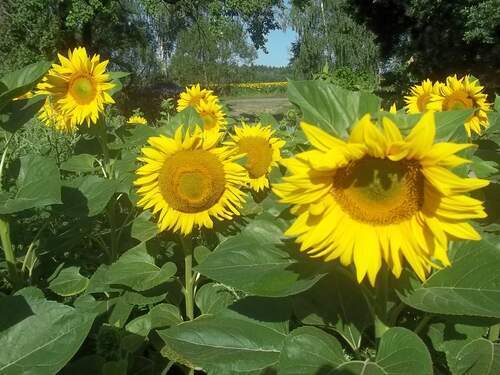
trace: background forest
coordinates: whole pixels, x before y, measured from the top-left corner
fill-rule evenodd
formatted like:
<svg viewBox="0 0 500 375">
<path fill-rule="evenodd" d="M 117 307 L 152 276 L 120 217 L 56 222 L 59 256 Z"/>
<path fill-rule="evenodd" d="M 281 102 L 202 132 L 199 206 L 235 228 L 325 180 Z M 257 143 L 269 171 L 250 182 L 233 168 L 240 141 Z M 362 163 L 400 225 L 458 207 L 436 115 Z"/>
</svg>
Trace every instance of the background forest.
<svg viewBox="0 0 500 375">
<path fill-rule="evenodd" d="M 490 93 L 499 86 L 500 34 L 500 8 L 495 0 L 476 1 L 472 0 L 443 1 L 421 0 L 292 0 L 5 0 L 0 3 L 0 74 L 42 59 L 55 59 L 57 51 L 84 44 L 91 51 L 98 51 L 102 57 L 112 61 L 113 69 L 130 72 L 129 87 L 137 89 L 156 88 L 173 83 L 184 85 L 197 82 L 207 85 L 244 82 L 283 81 L 287 78 L 307 79 L 322 71 L 328 63 L 328 77 L 342 86 L 382 91 L 388 97 L 399 88 L 425 78 L 437 79 L 453 73 L 472 73 L 488 86 Z M 292 28 L 298 35 L 291 48 L 289 65 L 281 68 L 254 65 L 258 50 L 265 50 L 268 33 L 274 30 Z"/>
</svg>

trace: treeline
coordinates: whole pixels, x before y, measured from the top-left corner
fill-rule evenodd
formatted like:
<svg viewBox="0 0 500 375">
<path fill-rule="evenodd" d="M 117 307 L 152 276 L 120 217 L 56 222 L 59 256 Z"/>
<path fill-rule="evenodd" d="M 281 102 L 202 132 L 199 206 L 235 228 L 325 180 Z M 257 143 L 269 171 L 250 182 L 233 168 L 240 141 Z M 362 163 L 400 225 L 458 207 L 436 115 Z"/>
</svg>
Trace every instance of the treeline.
<svg viewBox="0 0 500 375">
<path fill-rule="evenodd" d="M 0 74 L 40 59 L 53 59 L 58 52 L 81 44 L 111 61 L 113 69 L 131 72 L 130 84 L 141 87 L 162 84 L 199 82 L 205 84 L 248 82 L 280 81 L 288 78 L 307 79 L 314 77 L 326 78 L 353 88 L 380 89 L 396 92 L 414 82 L 428 77 L 437 80 L 454 73 L 475 75 L 493 91 L 500 86 L 500 10 L 497 0 L 377 0 L 195 0 L 3 0 L 0 6 Z M 292 45 L 289 67 L 273 68 L 254 65 L 258 49 L 264 49 L 269 31 L 291 27 L 299 36 Z"/>
</svg>

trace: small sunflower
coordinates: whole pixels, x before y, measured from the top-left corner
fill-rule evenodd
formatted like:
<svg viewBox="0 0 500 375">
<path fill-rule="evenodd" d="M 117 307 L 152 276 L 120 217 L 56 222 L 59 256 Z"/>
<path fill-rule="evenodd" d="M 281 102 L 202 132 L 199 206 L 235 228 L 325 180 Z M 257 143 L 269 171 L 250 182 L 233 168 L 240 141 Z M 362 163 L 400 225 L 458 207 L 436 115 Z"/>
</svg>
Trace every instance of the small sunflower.
<svg viewBox="0 0 500 375">
<path fill-rule="evenodd" d="M 147 124 L 147 120 L 144 117 L 136 115 L 134 115 L 130 117 L 127 122 L 129 124 L 133 124 L 131 125 L 138 124 L 145 125 Z"/>
<path fill-rule="evenodd" d="M 51 102 L 50 96 L 45 99 L 44 104 L 38 113 L 38 119 L 42 121 L 47 127 L 52 127 L 61 132 L 70 133 L 75 132 L 78 128 L 72 124 L 70 117 L 57 109 Z"/>
<path fill-rule="evenodd" d="M 236 154 L 245 154 L 247 159 L 245 166 L 249 176 L 249 186 L 257 192 L 269 187 L 269 182 L 268 175 L 272 168 L 278 165 L 277 163 L 281 160 L 281 155 L 280 151 L 286 142 L 278 138 L 272 137 L 274 132 L 270 126 L 265 127 L 258 123 L 252 126 L 243 123 L 241 127 L 234 128 L 235 134 L 231 136 L 232 140 L 225 143 L 232 148 Z"/>
<path fill-rule="evenodd" d="M 109 93 L 114 86 L 110 79 L 109 74 L 105 73 L 108 60 L 100 62 L 100 55 L 89 57 L 85 48 L 80 47 L 68 52 L 68 57 L 58 54 L 60 64 L 54 64 L 38 87 L 38 93 L 52 96 L 52 104 L 57 110 L 70 117 L 73 128 L 85 122 L 89 125 L 97 122 L 100 113 L 104 111 L 104 104 L 115 103 Z"/>
<path fill-rule="evenodd" d="M 239 215 L 238 209 L 244 202 L 245 194 L 239 189 L 247 183 L 247 174 L 245 169 L 234 161 L 241 156 L 236 156 L 226 147 L 215 147 L 216 137 L 204 138 L 204 133 L 197 127 L 191 135 L 188 130 L 183 136 L 182 128 L 178 128 L 173 139 L 163 136 L 148 138 L 149 147 L 142 148 L 142 156 L 138 159 L 145 164 L 136 170 L 138 177 L 134 184 L 138 186 L 137 194 L 141 197 L 137 204 L 145 209 L 151 209 L 157 216 L 160 230 L 171 230 L 187 235 L 196 227 L 213 228 L 213 218 L 219 220 L 230 219 L 235 215 Z"/>
<path fill-rule="evenodd" d="M 405 96 L 406 108 L 408 113 L 422 113 L 427 111 L 429 102 L 430 102 L 432 95 L 438 95 L 440 88 L 443 84 L 439 82 L 432 83 L 429 79 L 425 79 L 420 85 L 415 85 L 411 87 L 410 91 L 410 95 Z"/>
<path fill-rule="evenodd" d="M 180 112 L 186 108 L 191 107 L 196 108 L 199 104 L 202 99 L 208 100 L 211 99 L 216 99 L 216 95 L 213 95 L 213 90 L 201 89 L 200 84 L 197 84 L 190 87 L 186 87 L 185 91 L 180 94 L 180 97 L 177 103 L 177 111 Z"/>
<path fill-rule="evenodd" d="M 420 278 L 424 280 L 432 267 L 450 264 L 447 253 L 449 239 L 479 240 L 480 236 L 466 220 L 486 217 L 482 202 L 462 194 L 486 186 L 489 181 L 472 178 L 461 178 L 448 169 L 469 162 L 454 154 L 471 146 L 470 144 L 434 143 L 435 133 L 434 112 L 426 112 L 407 137 L 403 138 L 397 126 L 388 118 L 383 118 L 383 130 L 372 123 L 369 115 L 364 116 L 353 128 L 349 139 L 345 141 L 335 138 L 316 127 L 303 123 L 302 128 L 314 149 L 301 153 L 290 159 L 280 162 L 288 168 L 290 175 L 284 178 L 284 182 L 273 187 L 273 191 L 281 198 L 281 202 L 293 205 L 292 212 L 298 217 L 285 234 L 297 238 L 301 250 L 313 257 L 320 257 L 327 261 L 339 258 L 343 265 L 355 264 L 358 283 L 367 276 L 373 286 L 383 260 L 397 278 L 402 272 L 402 257 L 406 260 Z"/>
<path fill-rule="evenodd" d="M 441 85 L 439 94 L 433 95 L 429 107 L 430 109 L 446 111 L 457 109 L 473 108 L 476 111 L 466 121 L 464 125 L 468 135 L 471 136 L 471 131 L 481 135 L 481 127 L 487 128 L 489 124 L 487 112 L 491 110 L 491 104 L 487 102 L 487 95 L 482 92 L 484 87 L 480 85 L 478 80 L 472 78 L 468 75 L 459 79 L 455 75 L 447 78 L 446 85 Z"/>
<path fill-rule="evenodd" d="M 204 127 L 205 131 L 212 132 L 218 132 L 225 129 L 227 122 L 226 118 L 221 106 L 215 98 L 209 98 L 205 99 L 201 99 L 199 103 L 196 107 L 198 113 L 202 119 L 204 123 Z"/>
</svg>

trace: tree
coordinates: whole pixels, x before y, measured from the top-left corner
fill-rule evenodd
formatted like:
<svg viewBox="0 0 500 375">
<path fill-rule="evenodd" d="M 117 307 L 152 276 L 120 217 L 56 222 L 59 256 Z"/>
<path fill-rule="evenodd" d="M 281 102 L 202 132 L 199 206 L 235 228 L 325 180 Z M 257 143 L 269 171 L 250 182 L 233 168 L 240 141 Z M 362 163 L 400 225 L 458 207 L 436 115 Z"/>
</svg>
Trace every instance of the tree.
<svg viewBox="0 0 500 375">
<path fill-rule="evenodd" d="M 368 31 L 366 27 L 350 14 L 349 2 L 345 0 L 332 1 L 314 0 L 293 1 L 290 21 L 293 28 L 298 34 L 298 39 L 292 46 L 292 62 L 297 74 L 307 78 L 320 71 L 326 63 L 335 69 L 347 67 L 355 72 L 370 72 L 373 76 L 378 70 L 378 48 L 373 34 Z"/>
<path fill-rule="evenodd" d="M 494 87 L 500 86 L 500 64 L 500 7 L 497 0 L 449 0 L 445 1 L 423 0 L 352 0 L 353 11 L 361 22 L 365 22 L 376 35 L 381 47 L 382 58 L 395 59 L 402 63 L 409 62 L 406 70 L 413 73 L 420 79 L 426 77 L 441 79 L 450 74 L 456 73 L 463 74 L 470 73 L 479 77 L 484 83 Z"/>
</svg>

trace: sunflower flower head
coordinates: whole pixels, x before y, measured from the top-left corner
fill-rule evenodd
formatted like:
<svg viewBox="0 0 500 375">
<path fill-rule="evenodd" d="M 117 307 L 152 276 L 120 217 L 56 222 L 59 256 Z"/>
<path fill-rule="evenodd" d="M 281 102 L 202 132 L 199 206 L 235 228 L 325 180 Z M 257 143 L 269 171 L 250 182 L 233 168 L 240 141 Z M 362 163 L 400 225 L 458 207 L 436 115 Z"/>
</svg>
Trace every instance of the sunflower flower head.
<svg viewBox="0 0 500 375">
<path fill-rule="evenodd" d="M 247 183 L 247 171 L 234 161 L 240 156 L 236 156 L 226 147 L 216 147 L 217 137 L 205 137 L 205 132 L 196 127 L 192 134 L 179 127 L 173 138 L 162 136 L 148 138 L 149 146 L 142 148 L 142 155 L 137 159 L 144 164 L 136 170 L 137 177 L 135 184 L 140 198 L 137 204 L 145 209 L 151 209 L 156 216 L 160 230 L 170 230 L 187 235 L 195 228 L 213 228 L 213 218 L 220 220 L 228 220 L 237 215 L 244 201 L 245 194 L 239 189 Z"/>
<path fill-rule="evenodd" d="M 128 119 L 127 124 L 135 125 L 139 124 L 141 125 L 145 125 L 147 124 L 147 120 L 144 117 L 136 115 L 133 115 Z"/>
<path fill-rule="evenodd" d="M 481 135 L 482 128 L 487 128 L 489 124 L 488 119 L 487 112 L 491 110 L 491 104 L 487 102 L 487 96 L 483 91 L 484 87 L 480 85 L 478 80 L 472 78 L 468 75 L 459 79 L 456 75 L 447 77 L 446 84 L 441 86 L 438 94 L 432 95 L 429 106 L 430 109 L 446 111 L 471 108 L 475 110 L 473 114 L 467 119 L 464 125 L 468 135 L 471 136 L 471 131 Z"/>
<path fill-rule="evenodd" d="M 104 112 L 104 104 L 115 103 L 109 92 L 114 86 L 106 70 L 109 60 L 101 61 L 99 55 L 89 56 L 85 48 L 79 47 L 68 53 L 68 57 L 58 54 L 60 64 L 54 64 L 38 87 L 38 93 L 52 96 L 52 104 L 57 111 L 63 113 L 70 118 L 71 126 L 75 127 L 84 123 L 88 125 L 96 123 L 100 113 Z"/>
<path fill-rule="evenodd" d="M 410 95 L 405 96 L 406 109 L 408 113 L 422 113 L 427 111 L 430 100 L 433 95 L 438 95 L 441 87 L 442 83 L 438 82 L 432 83 L 429 79 L 425 79 L 421 84 L 412 86 L 410 89 Z"/>
<path fill-rule="evenodd" d="M 185 91 L 180 94 L 180 97 L 177 103 L 177 111 L 180 112 L 188 107 L 196 108 L 200 103 L 201 99 L 208 100 L 213 99 L 217 99 L 212 90 L 205 89 L 201 89 L 200 84 L 196 84 L 189 87 L 186 87 Z"/>
<path fill-rule="evenodd" d="M 384 261 L 395 276 L 400 277 L 405 260 L 423 281 L 432 268 L 450 265 L 447 253 L 449 239 L 479 240 L 480 236 L 466 220 L 486 217 L 482 202 L 463 194 L 487 186 L 488 180 L 459 177 L 448 169 L 469 162 L 454 154 L 471 146 L 470 144 L 434 143 L 435 133 L 434 112 L 424 114 L 408 135 L 404 138 L 395 123 L 384 117 L 382 129 L 372 123 L 369 115 L 365 115 L 354 127 L 347 141 L 336 138 L 314 126 L 302 123 L 302 128 L 313 148 L 281 162 L 288 168 L 289 174 L 282 183 L 274 186 L 273 190 L 284 203 L 293 204 L 292 212 L 298 217 L 285 234 L 296 238 L 301 250 L 313 257 L 323 258 L 326 262 L 337 258 L 344 266 L 355 265 L 358 283 L 367 276 L 372 286 Z"/>
<path fill-rule="evenodd" d="M 44 105 L 40 109 L 38 113 L 38 119 L 42 121 L 46 126 L 54 128 L 60 132 L 67 133 L 71 133 L 76 132 L 77 128 L 72 122 L 70 116 L 62 112 L 55 107 L 52 103 L 50 96 L 45 99 Z"/>
<path fill-rule="evenodd" d="M 257 192 L 261 191 L 270 186 L 269 179 L 269 174 L 274 166 L 275 168 L 281 159 L 281 148 L 285 145 L 285 141 L 273 136 L 274 132 L 270 126 L 263 126 L 259 123 L 251 126 L 243 122 L 241 127 L 234 127 L 235 134 L 230 135 L 232 139 L 226 143 L 229 147 L 233 149 L 235 154 L 244 154 L 246 157 L 245 167 L 249 176 L 249 184 L 250 188 Z"/>
<path fill-rule="evenodd" d="M 201 99 L 196 107 L 196 110 L 202 119 L 204 124 L 204 130 L 208 132 L 213 132 L 217 133 L 225 129 L 227 122 L 226 118 L 221 106 L 218 101 L 215 97 L 205 99 Z"/>
</svg>

